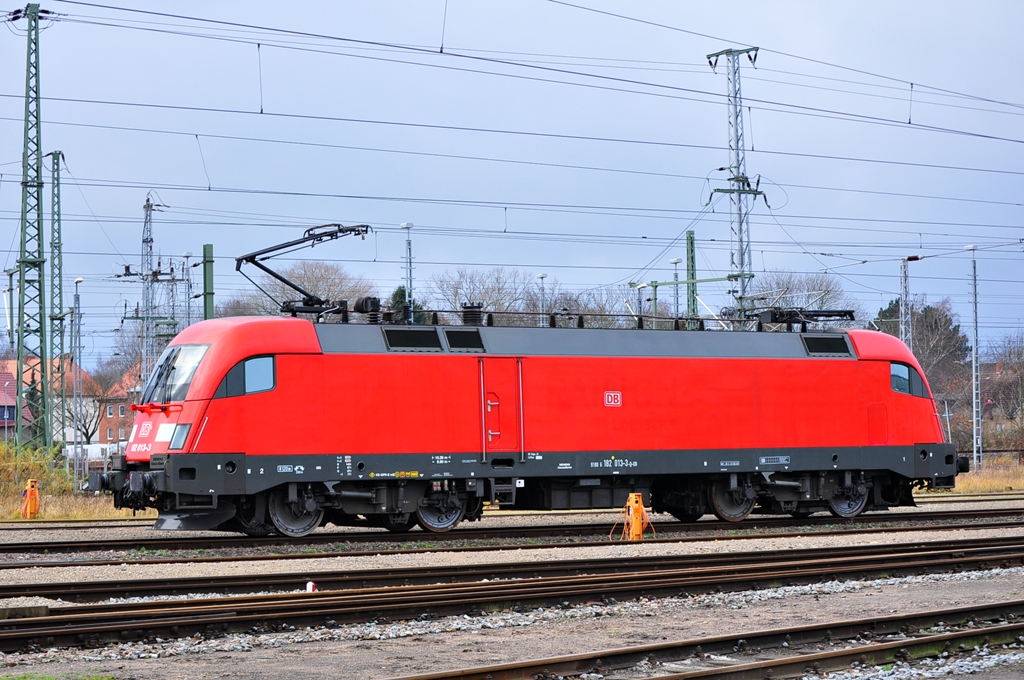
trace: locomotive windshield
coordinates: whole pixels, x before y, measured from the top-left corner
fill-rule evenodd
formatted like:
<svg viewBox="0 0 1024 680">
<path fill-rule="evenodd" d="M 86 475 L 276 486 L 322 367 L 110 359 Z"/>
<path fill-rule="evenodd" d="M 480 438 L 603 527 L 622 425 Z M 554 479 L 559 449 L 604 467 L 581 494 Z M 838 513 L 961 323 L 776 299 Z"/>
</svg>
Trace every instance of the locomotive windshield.
<svg viewBox="0 0 1024 680">
<path fill-rule="evenodd" d="M 159 358 L 155 369 L 145 387 L 142 398 L 142 403 L 161 403 L 184 400 L 195 372 L 210 345 L 180 345 L 167 347 Z"/>
</svg>

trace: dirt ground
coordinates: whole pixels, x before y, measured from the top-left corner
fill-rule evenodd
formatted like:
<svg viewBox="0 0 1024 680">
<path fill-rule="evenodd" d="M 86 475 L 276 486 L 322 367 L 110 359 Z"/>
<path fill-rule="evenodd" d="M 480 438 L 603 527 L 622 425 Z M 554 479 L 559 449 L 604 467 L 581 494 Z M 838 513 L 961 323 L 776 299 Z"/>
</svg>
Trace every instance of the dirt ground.
<svg viewBox="0 0 1024 680">
<path fill-rule="evenodd" d="M 733 603 L 692 608 L 657 600 L 618 610 L 616 615 L 546 622 L 518 628 L 491 629 L 422 635 L 384 640 L 290 644 L 275 648 L 258 647 L 248 652 L 207 653 L 173 658 L 35 664 L 1 669 L 0 677 L 10 678 L 32 673 L 44 676 L 78 678 L 93 674 L 121 679 L 190 680 L 213 678 L 247 678 L 273 680 L 284 678 L 334 679 L 339 678 L 381 679 L 385 678 L 680 639 L 757 630 L 833 620 L 879 616 L 908 612 L 1018 599 L 1024 597 L 1024 575 L 1018 572 L 982 579 L 929 583 L 884 585 L 851 592 L 796 595 L 739 605 Z M 972 677 L 996 680 L 1024 677 L 1024 666 L 991 670 Z"/>
</svg>

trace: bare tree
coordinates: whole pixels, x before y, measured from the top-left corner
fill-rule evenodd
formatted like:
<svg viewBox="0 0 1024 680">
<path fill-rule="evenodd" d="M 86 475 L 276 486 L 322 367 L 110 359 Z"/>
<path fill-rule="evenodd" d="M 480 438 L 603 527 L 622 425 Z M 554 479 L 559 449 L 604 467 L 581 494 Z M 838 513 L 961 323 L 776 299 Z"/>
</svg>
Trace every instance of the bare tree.
<svg viewBox="0 0 1024 680">
<path fill-rule="evenodd" d="M 628 314 L 623 301 L 629 293 L 626 287 L 600 287 L 579 292 L 567 291 L 556 278 L 546 278 L 543 284 L 532 274 L 516 269 L 498 267 L 486 270 L 460 268 L 435 275 L 432 280 L 431 292 L 436 306 L 442 310 L 459 311 L 464 303 L 481 304 L 485 313 L 494 313 L 498 324 L 506 326 L 534 326 L 548 323 L 548 315 L 555 314 L 557 325 L 572 325 L 581 314 L 589 327 L 627 327 L 632 325 L 625 316 L 607 316 Z"/>
<path fill-rule="evenodd" d="M 482 304 L 485 310 L 496 312 L 540 311 L 538 307 L 532 310 L 527 310 L 527 303 L 531 298 L 531 288 L 537 285 L 533 277 L 519 270 L 497 267 L 487 270 L 478 270 L 461 267 L 455 270 L 443 272 L 433 276 L 431 292 L 442 308 L 450 310 L 460 310 L 463 303 Z"/>
<path fill-rule="evenodd" d="M 0 335 L 0 360 L 10 360 L 16 358 L 16 354 L 6 333 Z"/>
<path fill-rule="evenodd" d="M 540 312 L 539 291 L 534 295 L 532 289 L 538 285 L 533 276 L 519 270 L 499 267 L 483 270 L 460 268 L 436 274 L 432 279 L 430 291 L 435 305 L 441 310 L 455 312 L 461 310 L 463 304 L 480 304 L 485 313 L 496 313 L 500 325 L 519 325 L 523 326 L 538 325 Z M 548 290 L 557 286 L 557 282 L 547 285 Z M 448 314 L 444 314 L 446 321 L 452 321 Z"/>
<path fill-rule="evenodd" d="M 252 316 L 256 316 L 261 315 L 261 306 L 259 298 L 264 297 L 262 293 L 247 291 L 217 303 L 215 307 L 215 317 Z"/>
<path fill-rule="evenodd" d="M 568 291 L 558 287 L 552 297 L 548 299 L 547 312 L 568 316 L 570 321 L 577 316 L 585 316 L 586 327 L 617 328 L 635 327 L 635 310 L 631 311 L 626 301 L 635 294 L 628 286 L 620 285 L 588 289 L 578 292 Z"/>
<path fill-rule="evenodd" d="M 89 398 L 83 399 L 82 406 L 82 420 L 75 424 L 75 427 L 81 434 L 86 444 L 91 444 L 98 431 L 102 407 L 98 398 Z"/>
</svg>

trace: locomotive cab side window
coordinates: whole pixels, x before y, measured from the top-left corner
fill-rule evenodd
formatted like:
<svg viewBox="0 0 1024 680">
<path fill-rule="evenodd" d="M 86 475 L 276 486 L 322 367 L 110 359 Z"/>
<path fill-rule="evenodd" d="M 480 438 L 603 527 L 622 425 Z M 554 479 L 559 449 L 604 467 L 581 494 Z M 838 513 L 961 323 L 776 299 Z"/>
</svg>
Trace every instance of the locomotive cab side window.
<svg viewBox="0 0 1024 680">
<path fill-rule="evenodd" d="M 920 397 L 929 397 L 923 379 L 916 369 L 906 364 L 892 362 L 890 365 L 890 380 L 893 391 Z"/>
<path fill-rule="evenodd" d="M 275 388 L 275 364 L 273 356 L 262 356 L 245 359 L 231 368 L 214 393 L 214 398 L 221 398 L 238 396 L 271 390 Z"/>
</svg>

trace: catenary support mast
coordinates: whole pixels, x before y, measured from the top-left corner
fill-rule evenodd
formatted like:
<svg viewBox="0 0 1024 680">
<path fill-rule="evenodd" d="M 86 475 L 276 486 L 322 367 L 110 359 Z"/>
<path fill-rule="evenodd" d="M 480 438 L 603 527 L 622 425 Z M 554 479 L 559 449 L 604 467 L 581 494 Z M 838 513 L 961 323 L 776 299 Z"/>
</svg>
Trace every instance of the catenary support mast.
<svg viewBox="0 0 1024 680">
<path fill-rule="evenodd" d="M 698 315 L 697 301 L 696 276 L 695 241 L 695 232 L 689 229 L 686 233 L 687 255 L 686 260 L 687 286 L 687 317 L 694 320 Z"/>
<path fill-rule="evenodd" d="M 140 267 L 140 275 L 142 279 L 143 289 L 141 314 L 142 332 L 142 350 L 140 368 L 141 384 L 147 380 L 151 373 L 156 360 L 157 337 L 154 280 L 154 264 L 152 222 L 152 213 L 158 206 L 147 196 L 144 206 L 144 221 Z"/>
<path fill-rule="evenodd" d="M 982 437 L 982 416 L 981 389 L 978 336 L 977 285 L 976 253 L 977 247 L 971 244 L 964 249 L 971 251 L 972 259 L 971 290 L 972 298 L 972 335 L 971 339 L 972 349 L 971 357 L 972 363 L 972 399 L 973 461 L 974 469 L 981 469 L 983 462 Z"/>
<path fill-rule="evenodd" d="M 17 378 L 19 385 L 16 398 L 17 427 L 16 440 L 20 445 L 49 446 L 52 442 L 49 397 L 50 388 L 47 343 L 43 214 L 43 192 L 40 103 L 39 36 L 39 18 L 41 13 L 38 4 L 29 4 L 16 18 L 27 18 L 27 51 L 24 140 L 18 279 Z M 30 423 L 23 417 L 26 407 L 30 414 Z"/>
<path fill-rule="evenodd" d="M 730 271 L 737 280 L 738 286 L 735 292 L 741 319 L 744 314 L 749 279 L 753 277 L 749 225 L 749 195 L 758 195 L 762 193 L 753 188 L 746 174 L 745 161 L 745 147 L 742 109 L 743 103 L 740 84 L 740 55 L 747 55 L 752 65 L 756 62 L 758 48 L 728 49 L 707 56 L 712 69 L 716 68 L 719 57 L 727 57 L 728 96 L 727 101 L 730 137 L 729 189 L 715 189 L 716 192 L 730 194 L 731 248 Z"/>
<path fill-rule="evenodd" d="M 60 150 L 51 152 L 51 220 L 50 247 L 50 334 L 49 355 L 52 360 L 52 397 L 50 402 L 54 435 L 59 436 L 62 443 L 66 441 L 67 415 L 66 377 L 68 365 L 65 338 L 67 312 L 64 308 L 63 285 L 63 267 L 61 226 L 61 184 L 60 173 L 63 156 Z"/>
<path fill-rule="evenodd" d="M 900 285 L 899 316 L 899 337 L 906 344 L 909 349 L 913 350 L 912 316 L 913 304 L 910 296 L 908 263 L 912 261 L 916 261 L 920 260 L 920 256 L 909 256 L 901 260 Z"/>
</svg>

